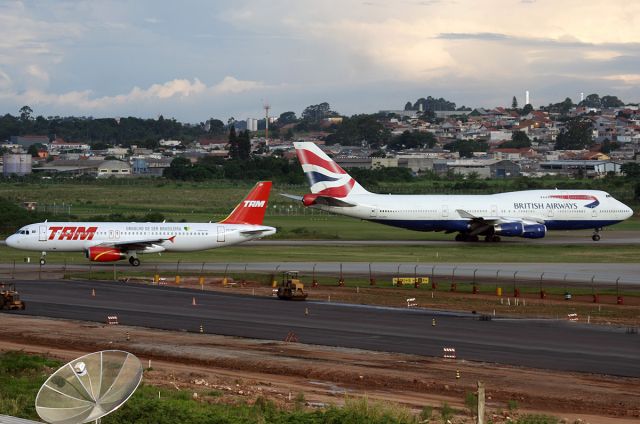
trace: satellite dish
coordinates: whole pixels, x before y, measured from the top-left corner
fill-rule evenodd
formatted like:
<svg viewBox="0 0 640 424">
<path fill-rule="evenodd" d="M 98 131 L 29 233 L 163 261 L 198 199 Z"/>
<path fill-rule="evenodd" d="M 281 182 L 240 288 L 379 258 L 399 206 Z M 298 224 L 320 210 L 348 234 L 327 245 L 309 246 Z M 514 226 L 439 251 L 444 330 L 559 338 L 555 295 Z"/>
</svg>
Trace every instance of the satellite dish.
<svg viewBox="0 0 640 424">
<path fill-rule="evenodd" d="M 139 359 L 131 353 L 117 350 L 107 350 L 89 354 L 76 359 L 66 364 L 50 376 L 40 389 L 35 400 L 37 414 L 45 421 L 52 424 L 80 424 L 98 420 L 122 406 L 136 390 L 141 381 L 143 372 L 142 365 Z"/>
</svg>

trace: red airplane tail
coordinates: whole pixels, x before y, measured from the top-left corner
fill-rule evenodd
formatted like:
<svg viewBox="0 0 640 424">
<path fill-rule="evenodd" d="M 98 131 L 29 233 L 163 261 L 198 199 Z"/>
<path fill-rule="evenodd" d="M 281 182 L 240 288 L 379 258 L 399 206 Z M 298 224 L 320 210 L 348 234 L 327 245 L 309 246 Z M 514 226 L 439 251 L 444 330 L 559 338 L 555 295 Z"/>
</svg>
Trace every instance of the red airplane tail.
<svg viewBox="0 0 640 424">
<path fill-rule="evenodd" d="M 262 225 L 266 211 L 269 196 L 272 185 L 272 181 L 262 181 L 257 183 L 248 195 L 235 208 L 228 217 L 219 223 L 232 224 Z"/>
</svg>

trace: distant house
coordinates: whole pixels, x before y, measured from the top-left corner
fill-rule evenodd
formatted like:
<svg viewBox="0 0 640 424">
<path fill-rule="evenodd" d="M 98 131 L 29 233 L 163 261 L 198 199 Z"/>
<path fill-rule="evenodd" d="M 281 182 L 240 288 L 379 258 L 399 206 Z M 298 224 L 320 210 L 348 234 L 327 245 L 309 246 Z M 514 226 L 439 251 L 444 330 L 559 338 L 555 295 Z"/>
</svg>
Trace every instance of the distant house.
<svg viewBox="0 0 640 424">
<path fill-rule="evenodd" d="M 26 135 L 24 136 L 11 136 L 9 140 L 10 143 L 19 145 L 26 150 L 32 145 L 36 144 L 49 145 L 49 136 L 33 135 Z"/>
<path fill-rule="evenodd" d="M 107 160 L 100 163 L 97 168 L 97 177 L 102 178 L 114 176 L 115 177 L 124 177 L 131 176 L 132 172 L 131 167 L 129 163 L 117 160 Z"/>
<path fill-rule="evenodd" d="M 56 152 L 79 151 L 90 151 L 90 146 L 85 143 L 68 142 L 60 138 L 56 138 L 55 140 L 48 144 L 49 151 Z"/>
<path fill-rule="evenodd" d="M 466 175 L 474 173 L 478 175 L 481 178 L 510 178 L 520 176 L 520 166 L 515 162 L 508 160 L 482 160 L 472 159 L 470 160 L 459 160 L 451 162 L 447 162 L 447 169 L 456 173 Z"/>
<path fill-rule="evenodd" d="M 540 170 L 551 174 L 574 175 L 583 175 L 589 177 L 600 177 L 604 176 L 610 172 L 617 174 L 620 174 L 620 164 L 615 162 L 591 160 L 557 160 L 553 161 L 540 162 Z"/>
</svg>

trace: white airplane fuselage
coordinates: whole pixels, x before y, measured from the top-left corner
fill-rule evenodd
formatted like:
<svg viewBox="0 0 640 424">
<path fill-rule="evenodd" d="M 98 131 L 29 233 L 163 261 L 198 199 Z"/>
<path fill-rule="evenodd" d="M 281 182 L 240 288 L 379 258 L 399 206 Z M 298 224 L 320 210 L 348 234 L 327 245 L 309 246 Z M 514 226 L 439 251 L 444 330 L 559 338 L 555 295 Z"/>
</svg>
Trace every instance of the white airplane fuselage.
<svg viewBox="0 0 640 424">
<path fill-rule="evenodd" d="M 60 252 L 83 251 L 96 246 L 130 242 L 158 238 L 158 242 L 135 250 L 139 253 L 176 252 L 186 252 L 210 249 L 237 244 L 256 238 L 264 237 L 275 233 L 275 228 L 266 226 L 212 223 L 153 223 L 65 222 L 42 222 L 25 226 L 20 230 L 26 233 L 13 235 L 6 239 L 7 246 L 21 249 L 45 252 L 56 251 Z M 254 234 L 250 232 L 257 230 L 264 230 Z"/>
</svg>

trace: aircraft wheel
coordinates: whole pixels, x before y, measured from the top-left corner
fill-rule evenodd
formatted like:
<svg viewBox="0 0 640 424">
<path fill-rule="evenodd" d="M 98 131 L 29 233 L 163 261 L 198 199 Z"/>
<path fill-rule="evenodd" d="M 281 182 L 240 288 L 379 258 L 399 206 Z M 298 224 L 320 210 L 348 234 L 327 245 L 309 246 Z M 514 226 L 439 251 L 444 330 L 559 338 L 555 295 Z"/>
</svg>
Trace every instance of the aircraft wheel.
<svg viewBox="0 0 640 424">
<path fill-rule="evenodd" d="M 458 233 L 455 237 L 455 241 L 464 241 L 466 239 L 464 235 L 462 233 Z"/>
<path fill-rule="evenodd" d="M 39 262 L 40 264 L 40 265 L 44 266 L 46 264 L 46 260 L 45 258 L 41 258 Z"/>
<path fill-rule="evenodd" d="M 130 257 L 129 260 L 130 264 L 135 267 L 139 266 L 140 264 L 140 260 L 138 258 L 134 257 Z"/>
<path fill-rule="evenodd" d="M 476 235 L 472 235 L 474 236 L 469 236 L 468 241 L 475 242 L 479 241 L 479 237 Z"/>
<path fill-rule="evenodd" d="M 592 235 L 592 240 L 595 241 L 599 241 L 601 237 L 600 236 L 599 234 L 596 234 Z"/>
<path fill-rule="evenodd" d="M 493 236 L 491 241 L 494 242 L 500 242 L 501 240 L 500 236 L 496 235 Z"/>
<path fill-rule="evenodd" d="M 484 241 L 487 242 L 492 242 L 493 240 L 493 236 L 485 236 Z"/>
</svg>

